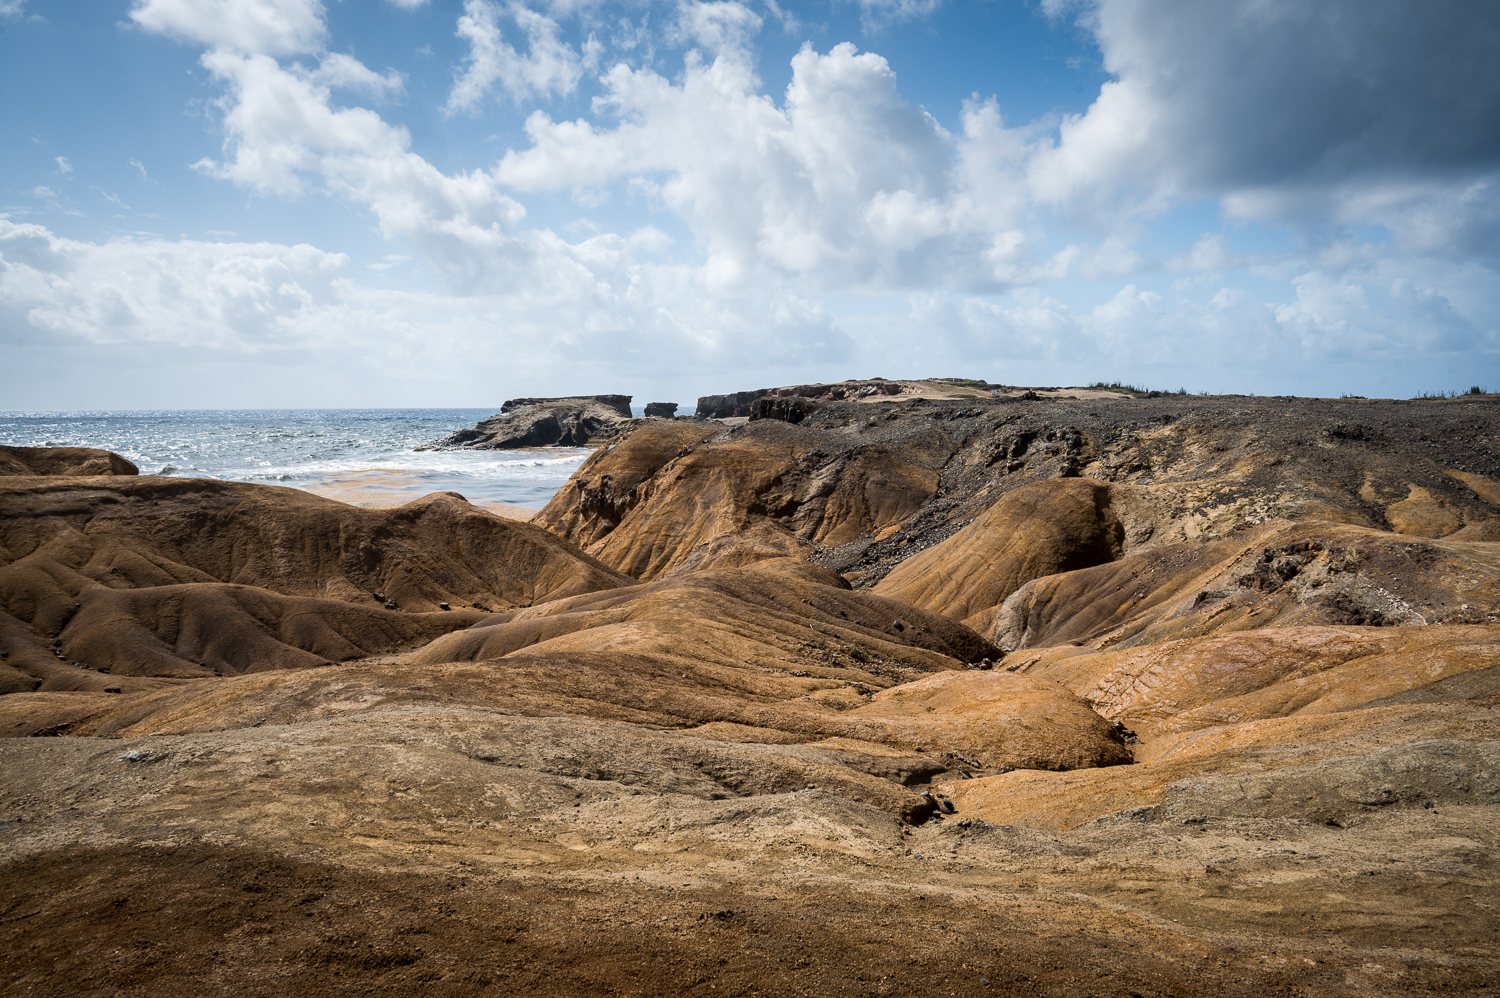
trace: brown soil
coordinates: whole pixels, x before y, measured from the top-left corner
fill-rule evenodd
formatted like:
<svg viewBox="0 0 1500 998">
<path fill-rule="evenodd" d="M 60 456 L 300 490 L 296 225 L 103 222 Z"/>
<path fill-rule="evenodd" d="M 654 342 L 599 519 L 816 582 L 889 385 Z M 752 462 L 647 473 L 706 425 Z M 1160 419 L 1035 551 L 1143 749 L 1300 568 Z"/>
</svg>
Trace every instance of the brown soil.
<svg viewBox="0 0 1500 998">
<path fill-rule="evenodd" d="M 763 407 L 803 421 L 646 420 L 599 450 L 533 524 L 501 519 L 445 493 L 392 509 L 361 509 L 281 488 L 144 477 L 34 474 L 40 467 L 83 468 L 72 456 L 35 454 L 0 487 L 0 994 L 871 995 L 1480 995 L 1500 992 L 1500 719 L 1500 409 L 1487 399 L 1426 402 L 1066 397 L 1069 393 Z"/>
</svg>

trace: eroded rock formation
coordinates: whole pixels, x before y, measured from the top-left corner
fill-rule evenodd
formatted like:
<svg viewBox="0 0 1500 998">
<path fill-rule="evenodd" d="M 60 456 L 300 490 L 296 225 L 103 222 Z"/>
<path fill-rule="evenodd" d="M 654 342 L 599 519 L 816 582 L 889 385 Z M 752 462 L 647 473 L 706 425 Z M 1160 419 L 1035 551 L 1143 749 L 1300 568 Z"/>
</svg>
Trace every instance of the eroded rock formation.
<svg viewBox="0 0 1500 998">
<path fill-rule="evenodd" d="M 273 978 L 282 991 L 1482 994 L 1500 974 L 1500 410 L 1487 398 L 1399 402 L 1111 396 L 1072 390 L 1005 391 L 954 380 L 830 385 L 748 393 L 742 423 L 737 401 L 715 419 L 652 419 L 623 424 L 531 524 L 504 521 L 444 493 L 392 510 L 364 510 L 274 487 L 145 477 L 0 479 L 0 991 L 71 977 L 100 991 L 239 991 Z M 848 397 L 847 386 L 897 385 L 899 393 Z"/>
<path fill-rule="evenodd" d="M 482 421 L 471 429 L 461 430 L 419 449 L 459 449 L 493 450 L 553 446 L 584 446 L 614 436 L 632 420 L 629 395 L 599 395 L 559 398 L 530 398 L 510 400 L 503 403 L 501 413 Z"/>
</svg>

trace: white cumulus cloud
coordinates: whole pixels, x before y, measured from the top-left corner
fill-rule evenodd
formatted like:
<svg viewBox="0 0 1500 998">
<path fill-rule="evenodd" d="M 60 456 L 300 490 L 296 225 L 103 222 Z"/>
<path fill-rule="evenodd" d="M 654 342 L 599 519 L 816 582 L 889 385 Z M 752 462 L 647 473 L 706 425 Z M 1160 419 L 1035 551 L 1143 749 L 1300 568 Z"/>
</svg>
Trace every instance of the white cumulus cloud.
<svg viewBox="0 0 1500 998">
<path fill-rule="evenodd" d="M 327 36 L 323 5 L 317 0 L 136 0 L 130 11 L 130 18 L 145 29 L 185 41 L 254 53 L 282 55 L 316 52 L 322 48 Z"/>
<path fill-rule="evenodd" d="M 603 129 L 588 120 L 556 121 L 538 111 L 525 124 L 531 147 L 508 152 L 498 167 L 497 178 L 520 191 L 593 187 L 633 181 L 689 222 L 703 245 L 711 284 L 730 289 L 758 279 L 795 279 L 824 290 L 851 288 L 893 289 L 934 282 L 957 286 L 995 287 L 1033 276 L 1022 160 L 1028 147 L 1018 134 L 1005 128 L 995 104 L 982 101 L 965 109 L 963 135 L 952 136 L 930 115 L 902 98 L 887 60 L 845 42 L 823 55 L 806 45 L 792 60 L 793 77 L 781 106 L 762 94 L 746 51 L 729 47 L 710 62 L 689 55 L 683 74 L 675 83 L 650 70 L 617 65 L 606 74 L 594 108 L 616 121 Z"/>
<path fill-rule="evenodd" d="M 123 239 L 99 244 L 61 238 L 41 226 L 15 223 L 0 217 L 0 313 L 12 317 L 4 325 L 15 336 L 30 332 L 75 337 L 92 343 L 147 342 L 252 353 L 302 347 L 336 332 L 341 309 L 334 286 L 348 259 L 307 245 L 237 244 L 155 239 Z"/>
<path fill-rule="evenodd" d="M 571 94 L 583 73 L 595 67 L 603 47 L 590 35 L 581 52 L 558 38 L 559 23 L 521 3 L 513 2 L 503 6 L 488 0 L 466 0 L 464 14 L 458 19 L 457 34 L 469 44 L 464 67 L 457 76 L 446 105 L 447 113 L 476 109 L 497 84 L 516 102 L 538 96 Z M 503 38 L 502 19 L 514 23 L 527 40 L 527 50 L 523 55 Z"/>
</svg>

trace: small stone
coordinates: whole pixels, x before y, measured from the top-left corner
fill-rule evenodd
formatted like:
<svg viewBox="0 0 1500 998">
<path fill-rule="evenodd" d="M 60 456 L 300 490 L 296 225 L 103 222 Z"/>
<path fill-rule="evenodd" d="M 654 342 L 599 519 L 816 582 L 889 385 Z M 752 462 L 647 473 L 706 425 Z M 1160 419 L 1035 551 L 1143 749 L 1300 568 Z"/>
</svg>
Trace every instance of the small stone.
<svg viewBox="0 0 1500 998">
<path fill-rule="evenodd" d="M 391 610 L 394 610 L 398 608 L 398 604 L 393 600 L 387 600 L 384 604 L 384 608 Z"/>
<path fill-rule="evenodd" d="M 438 605 L 441 610 L 446 611 L 450 610 L 450 605 L 446 602 L 440 602 Z"/>
<path fill-rule="evenodd" d="M 122 687 L 115 686 L 113 687 L 105 687 L 104 692 L 111 694 L 120 694 L 124 692 Z"/>
</svg>

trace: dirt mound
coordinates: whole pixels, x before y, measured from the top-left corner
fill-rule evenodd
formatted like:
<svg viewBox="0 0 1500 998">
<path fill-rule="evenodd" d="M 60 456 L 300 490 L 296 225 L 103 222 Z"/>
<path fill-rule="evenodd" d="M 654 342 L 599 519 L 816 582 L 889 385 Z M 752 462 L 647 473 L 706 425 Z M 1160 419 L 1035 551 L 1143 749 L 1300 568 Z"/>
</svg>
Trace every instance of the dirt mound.
<svg viewBox="0 0 1500 998">
<path fill-rule="evenodd" d="M 1029 581 L 1117 560 L 1125 544 L 1125 530 L 1110 503 L 1110 486 L 1089 479 L 1063 479 L 1028 484 L 1005 494 L 980 517 L 952 537 L 902 562 L 875 587 L 877 592 L 963 620 L 998 606 Z"/>
<path fill-rule="evenodd" d="M 1113 814 L 1137 821 L 1270 817 L 1341 823 L 1386 807 L 1489 806 L 1500 804 L 1500 728 L 1492 710 L 1500 698 L 1500 626 L 1440 627 L 1288 627 L 1153 644 L 1127 651 L 1096 652 L 1069 647 L 1039 650 L 1009 659 L 1009 668 L 1059 682 L 1129 733 L 1138 765 L 1114 778 L 1106 776 L 1059 779 L 1016 773 L 947 786 L 961 812 L 994 821 L 1067 829 Z"/>
<path fill-rule="evenodd" d="M 822 435 L 784 422 L 764 420 L 731 431 L 706 429 L 703 424 L 645 424 L 579 470 L 574 488 L 563 488 L 535 520 L 577 542 L 602 561 L 642 580 L 709 567 L 732 567 L 767 558 L 810 555 L 815 545 L 840 544 L 895 525 L 918 510 L 937 487 L 938 473 L 930 457 L 918 448 L 850 447 L 830 458 Z"/>
<path fill-rule="evenodd" d="M 717 423 L 693 420 L 675 420 L 668 422 L 653 422 L 634 425 L 592 454 L 546 507 L 533 518 L 533 522 L 569 539 L 586 550 L 615 529 L 626 515 L 643 500 L 643 485 L 688 448 L 722 429 Z"/>
<path fill-rule="evenodd" d="M 0 446 L 0 476 L 55 476 L 138 475 L 138 467 L 120 455 L 106 450 L 72 447 L 50 448 Z"/>
<path fill-rule="evenodd" d="M 1492 708 L 1458 703 L 1387 707 L 1309 717 L 1277 718 L 1206 730 L 1176 742 L 1150 762 L 1129 767 L 1058 773 L 1022 771 L 941 785 L 961 814 L 993 822 L 1066 831 L 1096 820 L 1184 823 L 1235 818 L 1281 818 L 1346 827 L 1383 809 L 1424 811 L 1450 807 L 1494 808 L 1500 804 L 1500 731 Z"/>
<path fill-rule="evenodd" d="M 126 477 L 94 480 L 11 478 L 0 489 L 0 688 L 11 689 L 103 689 L 120 675 L 188 677 L 320 664 L 407 649 L 476 620 L 484 608 L 497 609 L 632 583 L 542 529 L 485 513 L 452 494 L 437 494 L 396 509 L 364 510 L 290 489 L 191 479 Z"/>
<path fill-rule="evenodd" d="M 828 584 L 837 577 L 807 565 L 766 563 L 749 570 L 719 570 L 493 615 L 398 660 L 291 675 L 266 675 L 229 693 L 213 682 L 91 702 L 79 714 L 58 715 L 55 700 L 0 700 L 0 716 L 31 717 L 44 710 L 49 728 L 66 723 L 71 734 L 131 735 L 238 728 L 255 719 L 298 724 L 336 712 L 342 715 L 437 703 L 546 717 L 568 716 L 696 731 L 703 738 L 757 746 L 755 751 L 783 754 L 802 744 L 820 765 L 888 775 L 898 770 L 932 775 L 957 767 L 973 772 L 1025 766 L 1063 769 L 1130 761 L 1115 730 L 1074 695 L 1052 681 L 963 669 L 997 652 L 966 629 L 938 615 Z M 39 727 L 0 722 L 0 731 L 32 735 Z M 446 615 L 407 615 L 432 627 L 443 625 Z M 318 619 L 319 638 L 349 642 Z"/>
<path fill-rule="evenodd" d="M 1039 578 L 1017 589 L 1002 605 L 972 616 L 965 621 L 1008 650 L 1071 643 L 1118 649 L 1221 632 L 1304 624 L 1414 626 L 1500 621 L 1500 545 L 1445 541 L 1414 541 L 1402 535 L 1337 524 L 1304 523 L 1268 526 L 1211 544 L 1161 547 L 1091 568 Z"/>
<path fill-rule="evenodd" d="M 1339 712 L 1372 705 L 1500 698 L 1500 626 L 1372 628 L 1363 627 L 1293 626 L 1166 642 L 1122 651 L 1088 652 L 1073 647 L 1018 654 L 1006 662 L 1009 668 L 1058 681 L 1078 693 L 1106 717 L 1120 720 L 1150 740 L 1204 728 L 1272 718 Z"/>
</svg>

